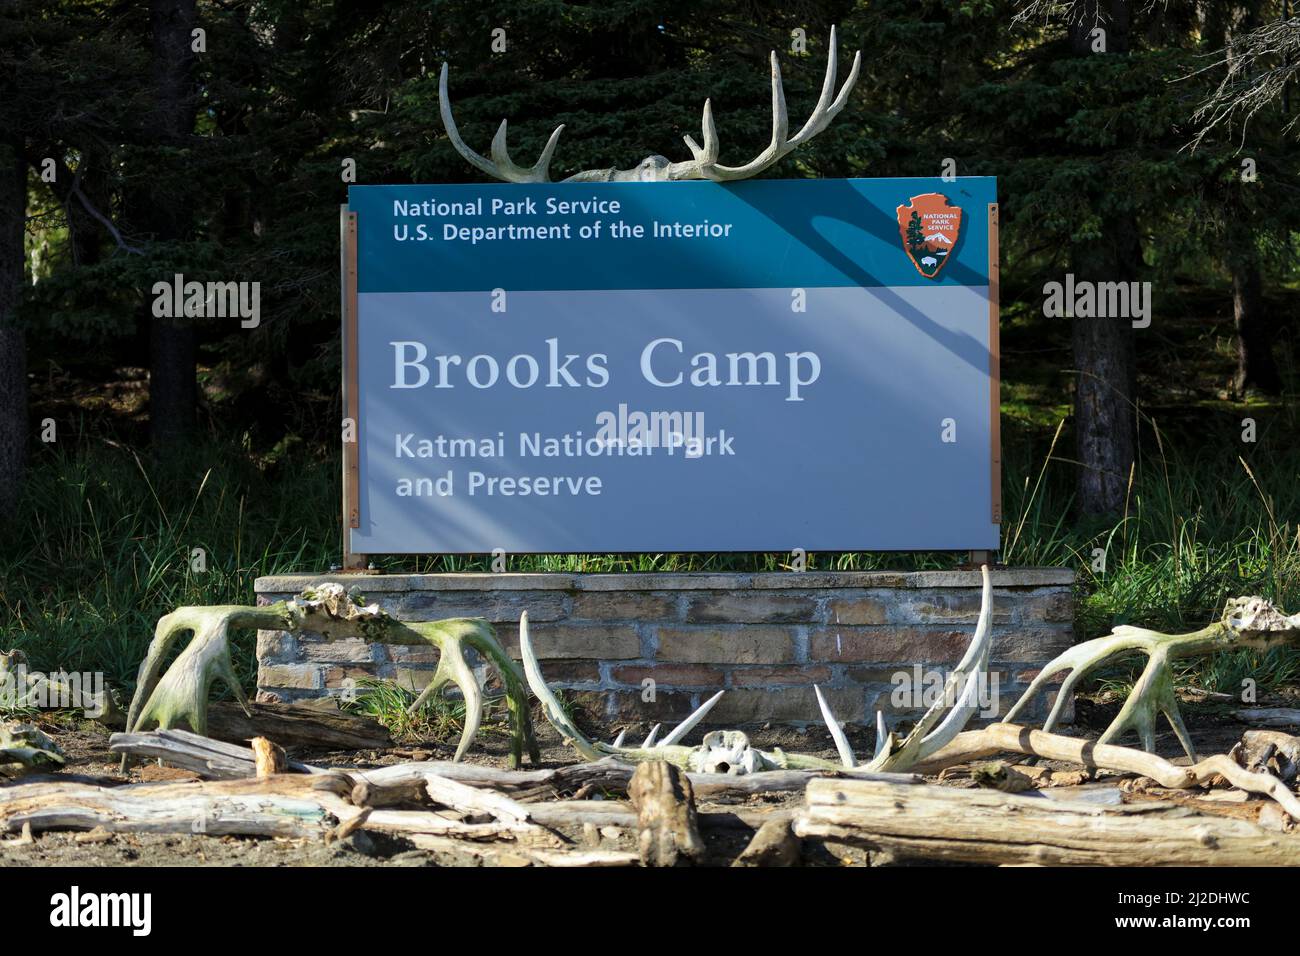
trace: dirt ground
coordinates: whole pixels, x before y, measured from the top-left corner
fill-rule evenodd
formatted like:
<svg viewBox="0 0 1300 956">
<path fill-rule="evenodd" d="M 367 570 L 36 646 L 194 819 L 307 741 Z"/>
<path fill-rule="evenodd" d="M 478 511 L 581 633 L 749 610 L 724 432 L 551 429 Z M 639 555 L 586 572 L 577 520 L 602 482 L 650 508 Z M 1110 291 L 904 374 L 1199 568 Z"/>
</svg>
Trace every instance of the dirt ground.
<svg viewBox="0 0 1300 956">
<path fill-rule="evenodd" d="M 266 839 L 199 835 L 179 836 L 46 831 L 25 845 L 13 836 L 0 837 L 0 866 L 346 866 L 419 866 L 478 865 L 476 857 L 421 849 L 408 839 L 363 831 L 329 845 L 318 840 Z M 151 764 L 133 767 L 125 776 L 107 750 L 110 730 L 94 723 L 55 718 L 36 722 L 61 745 L 69 761 L 61 775 L 100 779 L 103 783 L 195 779 L 192 774 Z M 292 752 L 291 757 L 321 766 L 371 768 L 418 760 L 448 760 L 454 754 L 454 742 L 427 741 L 397 745 L 389 749 L 351 752 Z M 1224 708 L 1187 706 L 1186 716 L 1201 754 L 1228 751 L 1247 727 L 1224 715 Z M 753 745 L 836 759 L 834 745 L 824 727 L 801 729 L 769 727 L 748 731 Z M 742 851 L 752 833 L 745 829 L 708 829 L 705 836 L 710 848 L 707 862 L 726 864 Z M 1092 737 L 1116 714 L 1118 704 L 1079 699 L 1076 724 L 1063 732 Z M 506 768 L 509 742 L 501 732 L 482 732 L 465 758 L 467 762 Z M 737 804 L 700 801 L 700 812 L 791 807 L 802 801 L 802 794 L 758 795 Z M 574 763 L 574 753 L 564 746 L 543 719 L 537 725 L 543 768 Z M 600 849 L 636 851 L 635 832 L 606 827 L 599 834 Z M 933 781 L 946 786 L 975 787 L 967 772 L 954 768 Z M 849 730 L 850 741 L 857 754 L 871 753 L 873 733 L 865 729 Z M 1229 807 L 1214 806 L 1211 811 L 1253 817 L 1261 801 Z M 1158 739 L 1158 752 L 1171 759 L 1179 758 L 1177 743 L 1169 732 Z M 830 865 L 866 862 L 864 857 L 807 858 L 808 863 Z M 578 845 L 593 846 L 591 834 L 566 834 Z M 1125 801 L 1145 799 L 1139 791 L 1125 794 Z M 1194 794 L 1185 798 L 1208 810 Z M 1077 769 L 1068 765 L 1046 764 L 1048 768 Z"/>
</svg>

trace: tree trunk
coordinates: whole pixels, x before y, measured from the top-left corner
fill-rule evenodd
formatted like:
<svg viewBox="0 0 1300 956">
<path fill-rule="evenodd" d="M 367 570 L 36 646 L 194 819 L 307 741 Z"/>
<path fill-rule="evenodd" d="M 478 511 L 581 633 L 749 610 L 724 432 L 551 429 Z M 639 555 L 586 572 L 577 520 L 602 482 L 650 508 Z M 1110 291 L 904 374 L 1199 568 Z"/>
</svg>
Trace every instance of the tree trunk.
<svg viewBox="0 0 1300 956">
<path fill-rule="evenodd" d="M 151 439 L 155 446 L 172 446 L 193 434 L 197 401 L 197 348 L 195 330 L 187 319 L 152 318 L 151 331 L 150 411 Z"/>
<path fill-rule="evenodd" d="M 195 103 L 193 71 L 192 31 L 196 23 L 195 0 L 150 0 L 153 102 L 148 122 L 155 140 L 162 144 L 175 144 L 189 135 L 193 128 Z M 144 304 L 146 320 L 151 322 L 150 419 L 152 440 L 156 446 L 166 446 L 187 438 L 193 432 L 197 402 L 197 339 L 190 319 L 153 318 L 150 292 Z M 149 210 L 146 219 L 155 238 L 164 241 L 186 238 L 189 220 L 184 199 L 151 194 L 140 198 Z"/>
<path fill-rule="evenodd" d="M 18 314 L 25 278 L 24 242 L 26 198 L 26 165 L 19 150 L 0 142 L 0 526 L 11 516 L 16 506 L 26 464 L 28 399 L 24 332 L 19 323 Z"/>
<path fill-rule="evenodd" d="M 107 174 L 111 162 L 107 154 L 97 151 L 85 150 L 75 175 L 63 167 L 59 169 L 59 178 L 66 176 L 66 189 L 58 181 L 51 186 L 67 211 L 69 239 L 74 266 L 88 266 L 98 263 L 102 257 L 102 241 L 106 231 L 89 211 L 82 199 L 73 193 L 71 187 L 75 179 L 82 197 L 104 215 L 112 216 Z"/>
<path fill-rule="evenodd" d="M 1122 317 L 1076 318 L 1072 320 L 1073 359 L 1078 372 L 1074 405 L 1074 420 L 1079 471 L 1077 479 L 1077 505 L 1083 516 L 1117 515 L 1124 509 L 1134 452 L 1135 410 L 1133 402 L 1135 374 L 1134 346 L 1128 320 Z M 1117 281 L 1117 271 L 1076 270 L 1076 280 Z"/>
<path fill-rule="evenodd" d="M 1250 245 L 1251 239 L 1246 236 L 1237 247 L 1237 253 L 1230 258 L 1229 266 L 1232 274 L 1234 319 L 1237 336 L 1237 367 L 1233 383 L 1234 393 L 1241 398 L 1252 387 L 1269 394 L 1278 394 L 1282 388 L 1281 378 L 1272 353 L 1271 333 L 1262 294 L 1262 286 L 1257 254 Z"/>
<path fill-rule="evenodd" d="M 1237 365 L 1232 384 L 1233 394 L 1240 399 L 1252 387 L 1268 394 L 1279 394 L 1282 389 L 1281 378 L 1272 353 L 1271 331 L 1263 300 L 1256 235 L 1250 227 L 1253 217 L 1244 195 L 1244 191 L 1258 187 L 1238 181 L 1228 184 L 1226 241 L 1227 247 L 1226 265 L 1232 277 L 1234 321 L 1236 336 Z M 1213 36 L 1218 47 L 1224 49 L 1229 70 L 1239 67 L 1234 41 L 1259 26 L 1259 13 L 1254 4 L 1244 3 L 1230 5 L 1215 21 Z"/>
<path fill-rule="evenodd" d="M 1134 455 L 1135 411 L 1134 401 L 1135 357 L 1130 317 L 1072 318 L 1073 359 L 1078 373 L 1074 405 L 1078 473 L 1076 493 L 1078 510 L 1085 516 L 1115 515 L 1124 509 Z M 1140 240 L 1132 217 L 1113 213 L 1103 221 L 1101 240 L 1074 247 L 1070 255 L 1076 282 L 1128 282 L 1134 278 L 1141 256 Z M 1111 0 L 1108 19 L 1097 20 L 1098 0 L 1088 0 L 1084 16 L 1071 27 L 1071 46 L 1076 56 L 1110 56 L 1126 54 L 1129 44 L 1129 11 L 1127 1 Z M 1106 31 L 1106 54 L 1092 52 L 1092 30 L 1098 26 Z"/>
</svg>

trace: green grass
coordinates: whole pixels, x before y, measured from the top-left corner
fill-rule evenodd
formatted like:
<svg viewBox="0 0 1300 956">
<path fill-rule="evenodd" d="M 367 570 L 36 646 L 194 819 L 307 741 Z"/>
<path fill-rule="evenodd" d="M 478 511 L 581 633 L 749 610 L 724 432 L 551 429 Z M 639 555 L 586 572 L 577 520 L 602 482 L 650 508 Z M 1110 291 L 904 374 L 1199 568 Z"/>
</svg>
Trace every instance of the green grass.
<svg viewBox="0 0 1300 956">
<path fill-rule="evenodd" d="M 230 447 L 196 448 L 181 460 L 149 461 L 118 445 L 99 443 L 38 455 L 32 466 L 20 509 L 0 548 L 0 648 L 20 647 L 27 652 L 33 668 L 102 671 L 111 686 L 129 690 L 157 619 L 174 607 L 195 604 L 253 603 L 253 579 L 263 574 L 329 566 L 337 553 L 339 521 L 326 503 L 338 500 L 334 464 L 309 458 L 270 471 Z M 242 679 L 251 686 L 254 677 L 253 636 L 236 636 L 236 663 Z M 197 571 L 193 549 L 203 549 L 205 570 Z"/>
<path fill-rule="evenodd" d="M 448 740 L 459 736 L 465 720 L 464 699 L 434 694 L 413 712 L 409 711 L 417 698 L 417 694 L 393 681 L 364 678 L 357 682 L 359 690 L 353 699 L 344 703 L 344 708 L 353 713 L 372 717 L 387 728 L 395 739 L 401 741 Z M 507 733 L 507 716 L 504 700 L 487 698 L 480 733 Z"/>
</svg>

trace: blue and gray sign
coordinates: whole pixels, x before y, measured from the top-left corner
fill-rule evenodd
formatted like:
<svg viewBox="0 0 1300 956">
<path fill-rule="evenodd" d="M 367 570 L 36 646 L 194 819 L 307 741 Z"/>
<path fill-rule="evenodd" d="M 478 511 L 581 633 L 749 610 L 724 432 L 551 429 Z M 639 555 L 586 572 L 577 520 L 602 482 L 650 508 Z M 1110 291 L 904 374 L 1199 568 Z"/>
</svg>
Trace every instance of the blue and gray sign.
<svg viewBox="0 0 1300 956">
<path fill-rule="evenodd" d="M 360 527 L 350 532 L 356 553 L 793 551 L 996 549 L 1000 531 L 993 519 L 988 205 L 997 199 L 991 178 L 649 183 L 350 187 L 349 208 L 358 215 Z"/>
</svg>

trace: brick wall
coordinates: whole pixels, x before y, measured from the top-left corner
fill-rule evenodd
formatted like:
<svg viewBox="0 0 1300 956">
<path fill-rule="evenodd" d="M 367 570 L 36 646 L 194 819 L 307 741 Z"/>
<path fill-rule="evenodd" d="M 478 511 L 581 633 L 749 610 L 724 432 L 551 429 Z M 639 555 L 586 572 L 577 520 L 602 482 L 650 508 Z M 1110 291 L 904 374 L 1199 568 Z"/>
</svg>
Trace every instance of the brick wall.
<svg viewBox="0 0 1300 956">
<path fill-rule="evenodd" d="M 535 647 L 549 683 L 592 699 L 612 721 L 673 721 L 721 688 L 728 691 L 710 715 L 710 723 L 742 726 L 755 723 L 821 723 L 812 685 L 820 683 L 840 721 L 870 724 L 878 707 L 891 716 L 916 716 L 917 706 L 893 706 L 900 673 L 929 679 L 957 662 L 969 643 L 980 606 L 979 572 L 821 572 L 750 574 L 476 574 L 355 576 L 289 575 L 258 578 L 255 586 L 260 604 L 291 596 L 307 585 L 330 580 L 360 587 L 365 597 L 405 621 L 481 615 L 494 625 L 504 646 L 518 658 L 518 614 L 528 610 Z M 1008 709 L 1038 669 L 1072 642 L 1073 573 L 1067 569 L 1031 568 L 994 571 L 994 662 L 1000 711 Z M 258 638 L 259 692 L 266 699 L 289 700 L 341 692 L 361 676 L 387 678 L 417 690 L 430 679 L 438 657 L 433 649 L 328 641 L 264 630 Z M 645 680 L 653 681 L 653 700 L 646 700 Z M 1032 714 L 1046 714 L 1041 701 Z"/>
</svg>

